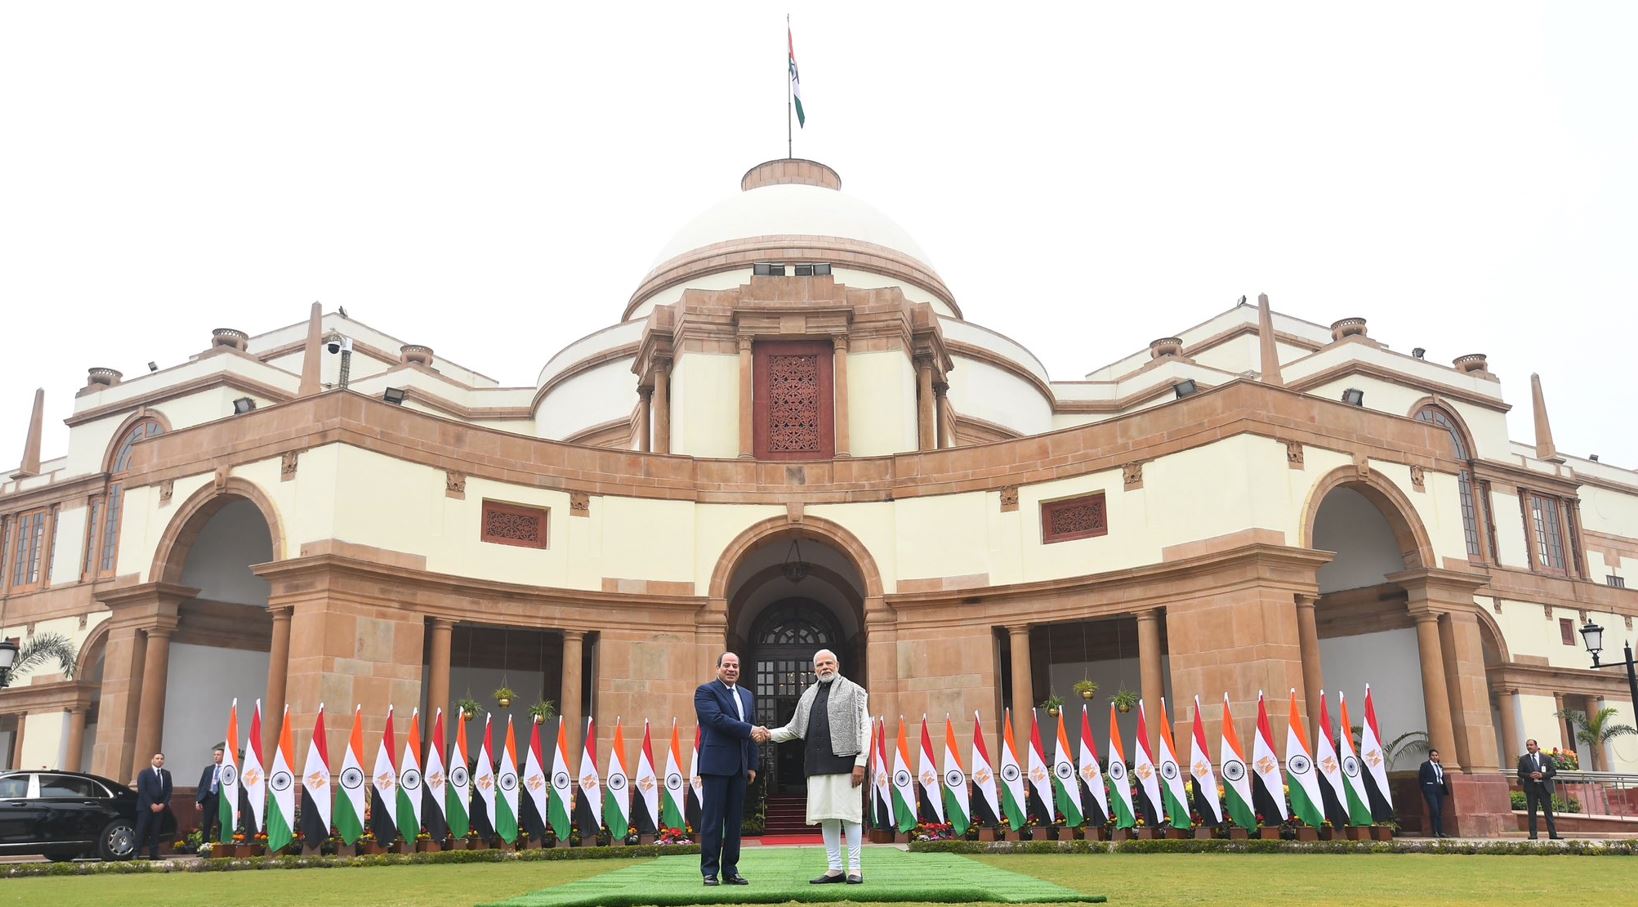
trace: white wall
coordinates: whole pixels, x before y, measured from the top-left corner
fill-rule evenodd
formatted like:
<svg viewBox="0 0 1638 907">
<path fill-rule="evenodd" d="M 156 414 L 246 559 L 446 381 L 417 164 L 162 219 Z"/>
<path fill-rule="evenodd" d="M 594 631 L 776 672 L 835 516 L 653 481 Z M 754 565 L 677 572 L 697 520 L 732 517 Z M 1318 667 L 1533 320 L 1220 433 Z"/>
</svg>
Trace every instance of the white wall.
<svg viewBox="0 0 1638 907">
<path fill-rule="evenodd" d="M 1419 651 L 1415 631 L 1404 628 L 1345 637 L 1321 638 L 1320 645 L 1325 689 L 1333 720 L 1338 720 L 1337 690 L 1349 696 L 1350 721 L 1356 725 L 1364 725 L 1365 687 L 1369 684 L 1384 747 L 1406 731 L 1426 731 L 1425 702 L 1421 680 Z M 1413 770 L 1426 756 L 1415 754 L 1399 758 L 1389 770 Z"/>
<path fill-rule="evenodd" d="M 269 663 L 269 653 L 174 643 L 170 646 L 163 731 L 160 746 L 179 786 L 193 784 L 203 766 L 210 760 L 210 747 L 223 741 L 227 726 L 230 706 L 236 696 L 239 701 L 239 735 L 247 738 L 256 700 L 264 695 Z M 264 715 L 264 721 L 278 722 L 279 716 Z M 243 746 L 243 738 L 235 745 Z"/>
<path fill-rule="evenodd" d="M 87 508 L 80 506 L 69 509 L 62 509 L 58 511 L 51 558 L 50 584 L 54 586 L 68 585 L 78 582 L 82 574 L 84 555 Z"/>
<path fill-rule="evenodd" d="M 954 355 L 955 368 L 948 375 L 950 402 L 958 413 L 1009 428 L 1021 434 L 1038 434 L 1053 430 L 1053 417 L 1051 403 L 1036 386 L 1015 374 L 978 360 Z"/>
<path fill-rule="evenodd" d="M 539 437 L 562 440 L 582 430 L 614 420 L 628 418 L 638 403 L 637 377 L 631 370 L 634 357 L 623 357 L 608 362 L 573 376 L 555 387 L 541 402 L 535 413 L 535 431 Z M 507 430 L 518 430 L 516 425 Z"/>
<path fill-rule="evenodd" d="M 917 446 L 916 378 L 910 359 L 903 351 L 850 352 L 848 356 L 849 420 L 850 453 L 854 456 L 875 456 L 915 450 Z"/>
<path fill-rule="evenodd" d="M 670 384 L 671 452 L 699 457 L 735 458 L 740 452 L 739 427 L 740 377 L 738 356 L 691 352 L 676 358 Z"/>
<path fill-rule="evenodd" d="M 269 595 L 270 584 L 250 571 L 250 565 L 265 563 L 272 559 L 270 532 L 258 509 L 247 500 L 233 499 L 209 519 L 188 555 L 181 581 L 183 585 L 199 588 L 198 597 L 206 600 L 265 606 Z"/>
<path fill-rule="evenodd" d="M 1383 515 L 1368 499 L 1348 488 L 1339 488 L 1330 492 L 1320 506 L 1314 531 L 1315 549 L 1337 552 L 1337 557 L 1317 572 L 1320 593 L 1370 586 L 1383 582 L 1386 574 L 1403 570 L 1405 565 L 1392 531 Z"/>
</svg>

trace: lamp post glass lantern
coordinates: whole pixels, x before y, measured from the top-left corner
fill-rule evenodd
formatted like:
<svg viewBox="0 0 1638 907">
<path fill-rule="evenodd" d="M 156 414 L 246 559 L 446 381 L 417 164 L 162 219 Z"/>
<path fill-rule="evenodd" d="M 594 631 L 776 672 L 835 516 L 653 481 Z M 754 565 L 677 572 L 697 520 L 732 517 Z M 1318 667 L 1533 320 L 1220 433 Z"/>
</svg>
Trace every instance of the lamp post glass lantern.
<svg viewBox="0 0 1638 907">
<path fill-rule="evenodd" d="M 14 638 L 0 639 L 0 689 L 9 685 L 11 672 L 19 652 L 19 645 Z"/>
<path fill-rule="evenodd" d="M 1589 618 L 1584 626 L 1579 631 L 1583 637 L 1585 647 L 1592 657 L 1594 669 L 1609 667 L 1626 667 L 1630 695 L 1636 717 L 1638 715 L 1638 663 L 1634 660 L 1631 642 L 1624 643 L 1625 661 L 1619 662 L 1601 663 L 1599 656 L 1603 648 L 1603 628 L 1596 624 Z"/>
</svg>

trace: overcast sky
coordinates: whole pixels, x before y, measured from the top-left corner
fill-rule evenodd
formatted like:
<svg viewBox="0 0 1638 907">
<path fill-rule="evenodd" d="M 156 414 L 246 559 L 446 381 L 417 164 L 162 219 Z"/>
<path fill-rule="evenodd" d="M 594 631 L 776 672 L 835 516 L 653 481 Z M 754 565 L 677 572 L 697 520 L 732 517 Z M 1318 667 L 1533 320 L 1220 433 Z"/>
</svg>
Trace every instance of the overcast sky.
<svg viewBox="0 0 1638 907">
<path fill-rule="evenodd" d="M 1638 436 L 1629 381 L 1638 326 L 1638 4 L 1014 4 L 965 14 L 946 4 L 873 3 L 710 4 L 6 3 L 0 9 L 0 285 L 6 340 L 0 363 L 0 463 L 18 462 L 33 388 L 47 388 L 46 458 L 65 452 L 65 417 L 90 365 L 137 375 L 203 350 L 215 326 L 261 332 L 302 319 L 313 299 L 512 385 L 532 385 L 542 364 L 565 343 L 613 322 L 672 232 L 736 187 L 750 165 L 785 154 L 785 10 L 791 13 L 808 117 L 794 151 L 837 168 L 848 191 L 880 208 L 917 238 L 969 317 L 1033 349 L 1056 379 L 1072 379 L 1266 291 L 1277 310 L 1320 323 L 1364 315 L 1373 338 L 1440 362 L 1485 351 L 1512 405 L 1511 436 L 1531 441 L 1528 373 L 1542 373 L 1560 449 L 1638 467 Z"/>
</svg>

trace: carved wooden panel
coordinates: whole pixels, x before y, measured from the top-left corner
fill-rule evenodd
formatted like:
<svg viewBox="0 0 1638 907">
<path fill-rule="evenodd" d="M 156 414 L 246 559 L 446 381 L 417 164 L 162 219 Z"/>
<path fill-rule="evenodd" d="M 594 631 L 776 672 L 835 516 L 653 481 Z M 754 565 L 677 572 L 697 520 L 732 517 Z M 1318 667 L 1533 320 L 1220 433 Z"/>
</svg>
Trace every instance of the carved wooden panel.
<svg viewBox="0 0 1638 907">
<path fill-rule="evenodd" d="M 753 348 L 753 452 L 760 459 L 827 459 L 834 456 L 833 392 L 832 377 L 834 352 L 829 342 L 756 342 Z"/>
<path fill-rule="evenodd" d="M 1108 528 L 1105 494 L 1099 493 L 1041 503 L 1042 535 L 1043 544 L 1106 535 Z"/>
<path fill-rule="evenodd" d="M 485 500 L 483 504 L 480 528 L 482 541 L 499 544 L 542 549 L 547 547 L 549 510 L 542 508 Z"/>
</svg>

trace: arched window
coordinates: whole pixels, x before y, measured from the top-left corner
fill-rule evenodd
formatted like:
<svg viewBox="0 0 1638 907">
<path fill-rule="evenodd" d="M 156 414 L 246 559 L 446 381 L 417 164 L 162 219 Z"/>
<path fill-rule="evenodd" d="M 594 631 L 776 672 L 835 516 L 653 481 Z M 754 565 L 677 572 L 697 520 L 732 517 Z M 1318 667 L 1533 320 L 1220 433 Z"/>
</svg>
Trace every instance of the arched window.
<svg viewBox="0 0 1638 907">
<path fill-rule="evenodd" d="M 91 502 L 91 527 L 87 541 L 86 572 L 101 576 L 113 575 L 117 558 L 120 520 L 122 513 L 122 476 L 129 468 L 135 446 L 138 442 L 162 434 L 165 427 L 155 418 L 143 418 L 127 428 L 118 440 L 109 464 L 110 484 L 104 500 Z M 100 526 L 96 515 L 100 508 Z"/>
<path fill-rule="evenodd" d="M 1483 556 L 1478 525 L 1473 478 L 1469 464 L 1472 458 L 1464 435 L 1451 414 L 1440 406 L 1429 404 L 1421 408 L 1414 418 L 1445 430 L 1450 438 L 1452 456 L 1462 462 L 1463 466 L 1458 473 L 1459 495 L 1467 549 L 1471 559 L 1482 560 Z"/>
</svg>

